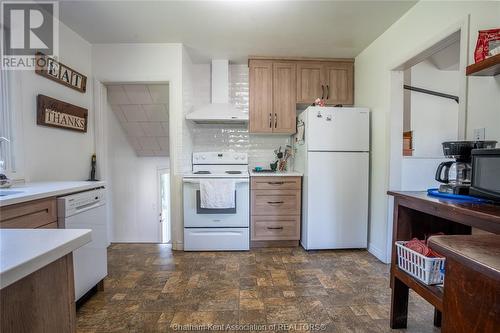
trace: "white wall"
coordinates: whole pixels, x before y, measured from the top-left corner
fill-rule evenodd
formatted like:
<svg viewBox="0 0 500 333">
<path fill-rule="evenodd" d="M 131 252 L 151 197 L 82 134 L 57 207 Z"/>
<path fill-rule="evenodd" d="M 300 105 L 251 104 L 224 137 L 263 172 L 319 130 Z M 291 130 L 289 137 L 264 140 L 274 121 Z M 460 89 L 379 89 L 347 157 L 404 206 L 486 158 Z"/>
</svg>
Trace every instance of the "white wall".
<svg viewBox="0 0 500 333">
<path fill-rule="evenodd" d="M 138 157 L 135 151 L 128 142 L 124 131 L 109 104 L 107 111 L 108 118 L 107 125 L 108 153 L 108 187 L 110 195 L 109 208 L 108 210 L 111 224 L 109 241 L 114 242 L 161 242 L 160 230 L 158 200 L 159 183 L 157 173 L 158 168 L 169 167 L 170 161 L 168 157 Z"/>
<path fill-rule="evenodd" d="M 87 90 L 84 94 L 36 74 L 33 70 L 14 71 L 13 79 L 14 83 L 12 100 L 16 112 L 16 116 L 20 117 L 20 129 L 22 146 L 19 150 L 22 155 L 20 159 L 22 163 L 20 173 L 28 181 L 83 180 L 88 179 L 90 171 L 90 162 L 91 156 L 94 152 L 94 121 L 91 55 L 91 45 L 74 32 L 59 22 L 59 61 L 87 76 Z M 36 99 L 38 94 L 46 95 L 88 109 L 88 133 L 81 133 L 62 129 L 40 126 L 36 125 Z"/>
<path fill-rule="evenodd" d="M 170 88 L 169 99 L 169 120 L 171 172 L 171 220 L 173 249 L 182 249 L 182 201 L 183 143 L 183 89 L 182 76 L 183 48 L 181 44 L 173 43 L 171 44 L 93 44 L 92 49 L 92 58 L 93 70 L 96 80 L 103 82 L 123 83 L 132 82 L 168 82 Z"/>
<path fill-rule="evenodd" d="M 361 53 L 355 58 L 355 105 L 370 107 L 372 111 L 372 121 L 371 142 L 372 146 L 371 161 L 370 225 L 369 247 L 371 252 L 375 254 L 382 260 L 387 260 L 388 200 L 386 193 L 389 182 L 390 125 L 391 72 L 393 68 L 416 54 L 418 45 L 424 45 L 437 34 L 448 29 L 452 23 L 463 20 L 470 14 L 469 61 L 471 63 L 478 30 L 498 27 L 500 16 L 500 2 L 430 2 L 419 2 Z M 474 127 L 486 127 L 486 134 L 488 138 L 500 140 L 500 83 L 498 78 L 469 78 L 467 126 L 467 137 L 471 139 Z"/>
<path fill-rule="evenodd" d="M 406 191 L 424 191 L 431 188 L 438 188 L 440 183 L 435 180 L 435 174 L 437 167 L 440 163 L 449 160 L 444 158 L 425 158 L 405 157 L 402 159 L 401 172 L 401 190 Z"/>
<path fill-rule="evenodd" d="M 411 129 L 413 132 L 413 156 L 418 157 L 439 157 L 443 155 L 441 142 L 450 141 L 457 140 L 458 136 L 458 104 L 453 100 L 411 91 Z M 460 73 L 457 71 L 445 71 L 437 69 L 430 61 L 424 61 L 411 68 L 411 85 L 417 87 L 457 96 L 459 95 L 459 77 Z"/>
</svg>

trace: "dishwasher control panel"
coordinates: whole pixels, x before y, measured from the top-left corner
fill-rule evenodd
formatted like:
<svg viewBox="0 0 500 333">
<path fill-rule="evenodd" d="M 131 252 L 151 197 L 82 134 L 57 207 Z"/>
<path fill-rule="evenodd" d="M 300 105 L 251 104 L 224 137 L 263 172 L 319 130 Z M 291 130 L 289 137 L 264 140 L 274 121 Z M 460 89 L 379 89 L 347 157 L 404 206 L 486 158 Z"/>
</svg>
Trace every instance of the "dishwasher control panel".
<svg viewBox="0 0 500 333">
<path fill-rule="evenodd" d="M 58 212 L 58 216 L 61 217 L 71 216 L 72 215 L 91 208 L 105 204 L 105 190 L 106 189 L 102 188 L 92 190 L 78 193 L 58 198 L 57 200 Z"/>
</svg>

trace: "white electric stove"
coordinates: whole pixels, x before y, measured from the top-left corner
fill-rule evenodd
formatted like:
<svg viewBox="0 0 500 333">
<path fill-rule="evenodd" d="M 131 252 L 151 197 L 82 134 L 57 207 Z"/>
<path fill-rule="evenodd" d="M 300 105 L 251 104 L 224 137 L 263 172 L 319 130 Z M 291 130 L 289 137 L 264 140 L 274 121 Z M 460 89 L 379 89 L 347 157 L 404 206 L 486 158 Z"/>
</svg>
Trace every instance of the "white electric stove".
<svg viewBox="0 0 500 333">
<path fill-rule="evenodd" d="M 246 153 L 228 152 L 205 152 L 201 153 L 193 153 L 192 160 L 192 172 L 184 175 L 183 179 L 184 219 L 184 251 L 213 251 L 236 250 L 249 250 L 249 185 L 248 158 Z M 199 181 L 208 178 L 235 179 L 236 208 L 220 209 L 208 209 L 200 207 Z"/>
</svg>

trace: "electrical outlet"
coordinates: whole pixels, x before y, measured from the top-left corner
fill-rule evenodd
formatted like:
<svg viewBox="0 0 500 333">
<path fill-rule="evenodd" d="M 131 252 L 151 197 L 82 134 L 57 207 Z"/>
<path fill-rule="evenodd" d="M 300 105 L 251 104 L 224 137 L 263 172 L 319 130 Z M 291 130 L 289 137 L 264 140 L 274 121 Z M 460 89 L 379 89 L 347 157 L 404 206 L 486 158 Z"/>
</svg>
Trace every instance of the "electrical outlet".
<svg viewBox="0 0 500 333">
<path fill-rule="evenodd" d="M 474 129 L 474 141 L 481 141 L 485 140 L 485 128 L 477 128 L 479 129 Z"/>
</svg>

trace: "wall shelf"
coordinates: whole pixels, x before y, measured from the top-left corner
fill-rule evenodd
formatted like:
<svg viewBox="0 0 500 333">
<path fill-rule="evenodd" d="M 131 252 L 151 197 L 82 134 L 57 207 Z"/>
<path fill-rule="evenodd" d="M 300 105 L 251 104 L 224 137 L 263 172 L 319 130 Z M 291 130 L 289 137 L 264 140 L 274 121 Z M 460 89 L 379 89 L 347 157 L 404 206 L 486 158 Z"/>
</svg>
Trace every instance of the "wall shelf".
<svg viewBox="0 0 500 333">
<path fill-rule="evenodd" d="M 495 76 L 500 74 L 500 54 L 496 55 L 488 58 L 480 62 L 467 66 L 466 71 L 466 76 Z"/>
</svg>

